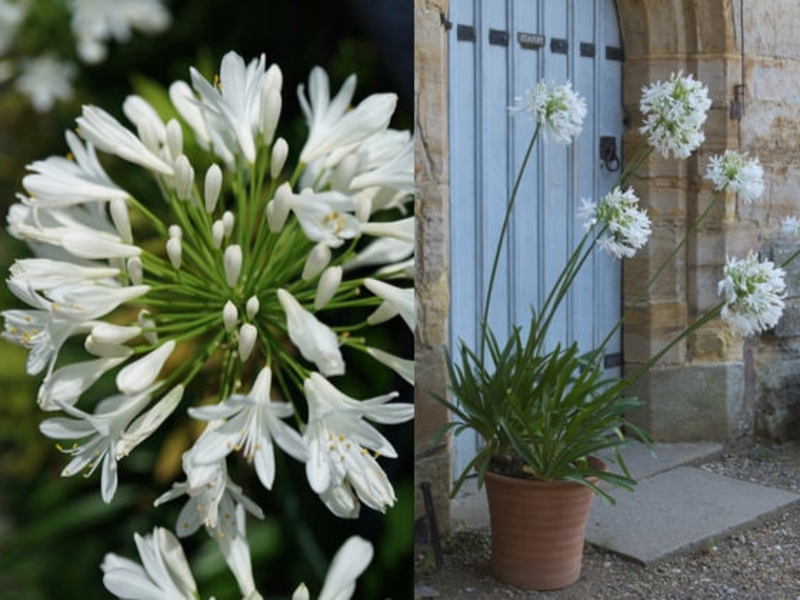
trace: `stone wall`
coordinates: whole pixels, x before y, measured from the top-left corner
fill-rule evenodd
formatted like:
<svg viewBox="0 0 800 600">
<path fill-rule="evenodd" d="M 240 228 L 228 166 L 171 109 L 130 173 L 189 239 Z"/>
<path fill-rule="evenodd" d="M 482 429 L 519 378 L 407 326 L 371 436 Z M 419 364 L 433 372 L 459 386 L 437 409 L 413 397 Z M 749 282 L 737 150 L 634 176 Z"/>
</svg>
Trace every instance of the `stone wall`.
<svg viewBox="0 0 800 600">
<path fill-rule="evenodd" d="M 745 2 L 743 15 L 738 2 L 735 7 L 737 32 L 743 16 L 744 32 L 744 66 L 746 74 L 745 114 L 741 123 L 741 147 L 759 158 L 764 167 L 767 186 L 763 201 L 757 206 L 743 206 L 739 217 L 757 229 L 760 249 L 778 265 L 800 248 L 800 238 L 780 233 L 780 219 L 789 216 L 800 216 L 800 92 L 794 83 L 800 75 L 800 43 L 794 26 L 800 18 L 800 4 L 791 0 L 766 0 L 755 3 Z M 774 332 L 763 335 L 752 347 L 754 381 L 751 386 L 754 399 L 755 431 L 757 435 L 780 439 L 800 436 L 800 265 L 793 263 L 787 270 L 787 294 L 785 315 Z"/>
<path fill-rule="evenodd" d="M 420 486 L 421 482 L 429 482 L 438 524 L 445 531 L 449 520 L 449 499 L 452 465 L 451 437 L 444 437 L 438 444 L 432 441 L 435 431 L 450 418 L 446 409 L 433 399 L 432 394 L 446 395 L 447 382 L 446 369 L 443 358 L 448 336 L 449 284 L 449 209 L 448 205 L 449 183 L 447 144 L 447 36 L 442 17 L 448 13 L 448 0 L 415 0 L 415 106 L 416 110 L 415 173 L 417 192 L 415 203 L 416 231 L 416 254 L 417 328 L 415 340 L 415 480 L 417 487 L 415 498 L 415 515 L 420 523 L 419 531 L 426 533 L 425 509 Z"/>
</svg>

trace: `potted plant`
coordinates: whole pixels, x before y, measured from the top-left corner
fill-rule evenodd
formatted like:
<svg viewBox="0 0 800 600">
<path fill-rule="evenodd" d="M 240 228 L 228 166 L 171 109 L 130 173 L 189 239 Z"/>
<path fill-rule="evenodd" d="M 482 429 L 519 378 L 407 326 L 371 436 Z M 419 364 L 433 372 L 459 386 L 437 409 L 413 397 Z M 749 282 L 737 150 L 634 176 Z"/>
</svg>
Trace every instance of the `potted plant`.
<svg viewBox="0 0 800 600">
<path fill-rule="evenodd" d="M 437 432 L 437 438 L 450 431 L 457 435 L 467 430 L 476 431 L 485 444 L 454 482 L 454 496 L 467 476 L 477 471 L 479 487 L 486 483 L 491 523 L 491 571 L 498 580 L 526 589 L 556 589 L 570 584 L 579 578 L 585 529 L 594 495 L 613 503 L 608 487 L 632 490 L 636 484 L 619 452 L 627 444 L 652 443 L 649 435 L 625 418 L 640 402 L 628 394 L 629 387 L 677 342 L 719 315 L 746 334 L 759 332 L 776 325 L 783 309 L 784 271 L 752 253 L 742 260 L 729 259 L 718 287 L 724 300 L 696 320 L 638 370 L 622 379 L 605 377 L 602 362 L 604 348 L 630 312 L 630 308 L 598 347 L 587 350 L 568 340 L 551 348 L 546 344 L 548 327 L 589 254 L 599 248 L 619 259 L 631 257 L 650 237 L 650 221 L 627 181 L 654 151 L 680 159 L 688 157 L 704 140 L 702 129 L 710 103 L 706 88 L 692 77 L 680 73 L 644 89 L 640 107 L 645 120 L 640 130 L 647 142 L 634 156 L 614 187 L 599 203 L 583 201 L 584 236 L 576 246 L 542 306 L 532 308 L 527 327 L 515 326 L 505 340 L 487 322 L 499 258 L 519 189 L 532 149 L 543 132 L 549 133 L 556 142 L 569 143 L 580 131 L 585 113 L 585 102 L 569 85 L 538 84 L 524 95 L 512 111 L 530 113 L 537 123 L 509 200 L 497 245 L 482 318 L 479 345 L 473 349 L 461 340 L 455 353 L 447 353 L 452 399 L 436 396 L 451 412 L 453 419 Z M 757 161 L 735 151 L 711 159 L 706 174 L 717 195 L 644 286 L 638 302 L 726 191 L 735 191 L 746 203 L 758 199 L 763 189 L 763 171 Z M 621 472 L 611 471 L 601 456 L 617 461 Z"/>
</svg>

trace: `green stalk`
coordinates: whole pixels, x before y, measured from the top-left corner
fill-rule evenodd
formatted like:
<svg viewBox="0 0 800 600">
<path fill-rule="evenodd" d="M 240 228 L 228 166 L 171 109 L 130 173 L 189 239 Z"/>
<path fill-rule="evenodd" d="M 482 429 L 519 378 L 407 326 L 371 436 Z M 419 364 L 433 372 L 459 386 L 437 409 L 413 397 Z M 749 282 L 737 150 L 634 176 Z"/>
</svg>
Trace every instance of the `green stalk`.
<svg viewBox="0 0 800 600">
<path fill-rule="evenodd" d="M 542 125 L 538 122 L 527 149 L 520 169 L 515 182 L 507 207 L 495 253 L 492 267 L 481 326 L 480 358 L 482 363 L 485 355 L 485 349 L 486 331 L 488 327 L 488 321 L 489 309 L 492 297 L 494 284 L 500 257 L 507 230 L 514 204 L 516 200 L 519 188 L 536 140 Z"/>
</svg>

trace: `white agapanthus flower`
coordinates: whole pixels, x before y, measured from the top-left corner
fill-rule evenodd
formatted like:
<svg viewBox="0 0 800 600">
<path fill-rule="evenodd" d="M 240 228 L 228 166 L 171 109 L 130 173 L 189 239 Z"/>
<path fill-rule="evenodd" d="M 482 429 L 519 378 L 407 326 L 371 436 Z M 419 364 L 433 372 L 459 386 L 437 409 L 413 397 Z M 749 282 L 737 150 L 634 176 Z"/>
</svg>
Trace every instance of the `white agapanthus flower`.
<svg viewBox="0 0 800 600">
<path fill-rule="evenodd" d="M 271 370 L 265 367 L 259 374 L 250 393 L 246 395 L 233 394 L 223 404 L 189 409 L 191 417 L 210 421 L 224 418 L 224 423 L 211 427 L 198 439 L 192 452 L 193 461 L 202 464 L 213 464 L 233 452 L 241 449 L 249 462 L 254 462 L 257 475 L 266 489 L 271 489 L 275 475 L 273 440 L 286 452 L 301 462 L 307 460 L 307 449 L 299 433 L 281 420 L 294 415 L 294 408 L 286 402 L 272 402 L 271 397 Z"/>
<path fill-rule="evenodd" d="M 792 215 L 792 216 L 783 217 L 780 222 L 781 232 L 794 236 L 798 235 L 800 232 L 800 218 Z"/>
<path fill-rule="evenodd" d="M 162 600 L 197 600 L 198 596 L 197 587 L 182 547 L 176 536 L 164 528 L 156 527 L 152 533 L 144 536 L 133 534 L 141 561 L 141 565 L 129 559 L 110 553 L 105 555 L 101 568 L 104 574 L 103 583 L 110 593 L 121 599 Z"/>
<path fill-rule="evenodd" d="M 352 536 L 345 541 L 334 557 L 328 569 L 322 589 L 317 600 L 346 600 L 352 597 L 355 590 L 357 578 L 364 572 L 371 561 L 374 554 L 372 544 L 359 536 Z M 291 600 L 310 600 L 308 588 L 302 583 L 294 592 Z"/>
<path fill-rule="evenodd" d="M 107 503 L 111 501 L 116 491 L 118 482 L 117 467 L 117 445 L 133 421 L 142 411 L 150 401 L 150 394 L 146 391 L 133 396 L 118 394 L 107 398 L 98 405 L 92 415 L 72 406 L 62 405 L 63 410 L 71 417 L 56 417 L 41 422 L 40 429 L 45 435 L 55 440 L 73 440 L 75 444 L 61 450 L 74 457 L 62 472 L 62 476 L 71 476 L 85 471 L 87 475 L 91 474 L 102 461 L 101 491 L 103 500 Z M 77 440 L 84 440 L 80 445 Z"/>
<path fill-rule="evenodd" d="M 578 216 L 584 221 L 584 230 L 587 231 L 598 225 L 603 232 L 597 240 L 598 248 L 602 248 L 615 258 L 619 259 L 633 257 L 635 252 L 646 244 L 651 232 L 650 221 L 645 211 L 638 207 L 638 199 L 631 187 L 624 191 L 617 187 L 607 194 L 599 204 L 584 199 Z"/>
<path fill-rule="evenodd" d="M 542 127 L 545 134 L 551 134 L 556 142 L 566 144 L 571 143 L 572 139 L 580 134 L 587 111 L 585 100 L 577 93 L 573 91 L 570 81 L 560 86 L 554 83 L 548 84 L 542 81 L 526 91 L 523 96 L 516 98 L 516 105 L 510 109 L 512 113 L 528 113 Z"/>
<path fill-rule="evenodd" d="M 74 94 L 73 82 L 77 74 L 75 65 L 67 61 L 61 60 L 50 54 L 44 54 L 36 57 L 20 59 L 17 66 L 19 73 L 14 82 L 14 87 L 21 93 L 26 96 L 35 110 L 41 113 L 50 111 L 56 102 L 70 100 Z"/>
<path fill-rule="evenodd" d="M 751 252 L 743 260 L 729 257 L 724 268 L 724 276 L 718 286 L 719 294 L 724 297 L 724 305 L 721 312 L 722 318 L 729 322 L 744 336 L 762 332 L 776 325 L 783 313 L 785 292 L 784 270 L 775 266 L 772 262 L 767 260 L 759 261 L 757 253 Z"/>
<path fill-rule="evenodd" d="M 181 538 L 204 527 L 229 557 L 243 557 L 248 552 L 237 510 L 263 517 L 262 511 L 228 475 L 227 456 L 241 449 L 263 485 L 272 489 L 279 452 L 309 465 L 309 483 L 336 515 L 352 517 L 361 503 L 382 512 L 395 502 L 394 489 L 372 453 L 396 457 L 393 447 L 366 419 L 386 425 L 412 419 L 411 404 L 394 402 L 396 391 L 359 402 L 341 394 L 326 377 L 348 378 L 347 361 L 357 354 L 378 369 L 394 370 L 410 380 L 412 366 L 400 348 L 371 349 L 362 333 L 397 313 L 413 328 L 413 217 L 407 215 L 414 167 L 410 134 L 387 130 L 396 99 L 392 94 L 372 95 L 350 110 L 353 79 L 331 104 L 327 94 L 327 75 L 315 68 L 310 102 L 300 93 L 309 121 L 308 155 L 312 163 L 287 167 L 288 143 L 278 134 L 283 76 L 277 64 L 268 67 L 264 55 L 248 63 L 233 52 L 226 54 L 214 84 L 192 68 L 189 83 L 173 83 L 170 95 L 182 120 L 164 120 L 143 97 L 129 96 L 122 109 L 132 127 L 97 106 L 84 106 L 76 133 L 65 134 L 71 155 L 32 162 L 22 182 L 26 192 L 8 211 L 9 233 L 28 243 L 36 256 L 15 261 L 7 286 L 26 307 L 3 311 L 5 339 L 29 349 L 27 372 L 45 374 L 37 398 L 41 408 L 55 414 L 40 426 L 47 437 L 72 442 L 63 449 L 73 458 L 61 474 L 90 473 L 102 462 L 101 493 L 110 502 L 119 480 L 118 463 L 182 413 L 209 422 L 182 461 L 186 478 L 161 496 L 156 505 L 186 495 L 175 530 Z M 113 154 L 147 189 L 161 192 L 160 199 L 125 188 L 103 166 L 103 154 Z M 257 598 L 247 572 L 237 561 L 230 565 L 247 596 Z M 61 350 L 71 337 L 82 343 L 86 356 L 63 359 Z M 98 385 L 115 384 L 117 392 L 90 410 Z M 120 3 L 120 20 L 133 0 Z M 91 1 L 75 1 L 84 10 Z"/>
<path fill-rule="evenodd" d="M 705 177 L 714 183 L 715 190 L 719 191 L 726 187 L 739 195 L 744 202 L 749 204 L 759 199 L 764 192 L 763 169 L 757 159 L 751 159 L 745 154 L 730 150 L 726 150 L 722 155 L 711 156 Z"/>
<path fill-rule="evenodd" d="M 312 373 L 305 381 L 306 396 L 309 404 L 309 421 L 304 433 L 309 452 L 306 472 L 309 484 L 333 513 L 344 518 L 354 518 L 359 514 L 360 502 L 376 510 L 383 511 L 394 504 L 396 499 L 390 481 L 376 459 L 377 455 L 394 458 L 397 454 L 390 442 L 364 419 L 379 423 L 401 423 L 413 417 L 413 404 L 390 402 L 396 395 L 390 394 L 359 401 L 344 394 L 318 373 Z"/>
<path fill-rule="evenodd" d="M 179 537 L 185 537 L 195 533 L 202 525 L 211 532 L 231 536 L 236 534 L 237 524 L 234 518 L 234 507 L 241 504 L 250 513 L 258 518 L 263 518 L 263 512 L 260 507 L 243 494 L 242 488 L 234 483 L 228 475 L 225 459 L 220 459 L 211 463 L 202 463 L 196 460 L 191 449 L 183 454 L 182 465 L 186 477 L 185 481 L 173 484 L 172 488 L 157 498 L 154 504 L 157 506 L 183 496 L 187 496 L 187 500 L 178 517 L 175 531 Z"/>
<path fill-rule="evenodd" d="M 107 55 L 107 43 L 113 40 L 120 42 L 127 42 L 135 29 L 145 33 L 160 33 L 171 25 L 171 16 L 163 0 L 69 0 L 69 7 L 72 13 L 71 28 L 77 40 L 78 55 L 85 63 L 94 64 L 103 61 Z"/>
<path fill-rule="evenodd" d="M 692 74 L 685 76 L 680 72 L 671 75 L 670 79 L 664 82 L 659 81 L 644 88 L 640 102 L 640 109 L 644 117 L 644 124 L 639 130 L 647 139 L 650 146 L 657 150 L 666 158 L 671 151 L 676 158 L 687 158 L 705 139 L 702 128 L 706 120 L 711 103 L 706 86 L 693 78 Z"/>
</svg>

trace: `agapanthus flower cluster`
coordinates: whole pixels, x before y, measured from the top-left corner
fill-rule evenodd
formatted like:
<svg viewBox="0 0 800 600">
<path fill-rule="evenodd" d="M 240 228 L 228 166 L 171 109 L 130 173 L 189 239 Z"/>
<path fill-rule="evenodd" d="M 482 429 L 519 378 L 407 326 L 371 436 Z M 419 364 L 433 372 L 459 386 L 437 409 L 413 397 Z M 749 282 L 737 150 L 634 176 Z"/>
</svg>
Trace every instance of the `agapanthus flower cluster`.
<svg viewBox="0 0 800 600">
<path fill-rule="evenodd" d="M 711 180 L 717 192 L 725 188 L 729 189 L 739 195 L 745 203 L 751 203 L 759 199 L 764 192 L 763 170 L 757 158 L 750 159 L 744 154 L 727 149 L 722 155 L 711 156 L 705 178 Z"/>
<path fill-rule="evenodd" d="M 542 81 L 526 91 L 522 97 L 516 98 L 516 105 L 510 109 L 512 113 L 524 112 L 529 114 L 544 130 L 545 134 L 550 133 L 557 143 L 570 144 L 573 138 L 580 134 L 587 111 L 585 100 L 573 90 L 570 81 L 560 86 L 554 83 L 548 84 Z"/>
<path fill-rule="evenodd" d="M 579 216 L 584 222 L 584 230 L 588 231 L 599 224 L 602 233 L 597 240 L 598 247 L 604 249 L 612 256 L 617 259 L 634 257 L 636 251 L 646 244 L 651 234 L 650 221 L 645 211 L 638 206 L 638 200 L 633 189 L 629 187 L 624 192 L 617 186 L 603 198 L 599 204 L 588 200 L 582 200 L 582 206 L 579 212 Z"/>
<path fill-rule="evenodd" d="M 780 227 L 782 232 L 794 236 L 800 234 L 800 218 L 793 216 L 787 216 L 782 218 L 780 222 Z"/>
<path fill-rule="evenodd" d="M 751 251 L 743 260 L 729 257 L 724 268 L 724 277 L 718 284 L 719 294 L 725 298 L 721 314 L 722 318 L 729 322 L 743 335 L 760 333 L 776 325 L 780 318 L 784 309 L 785 283 L 785 271 L 768 260 L 759 260 L 758 255 Z"/>
<path fill-rule="evenodd" d="M 680 71 L 677 75 L 673 73 L 668 81 L 664 82 L 659 81 L 644 88 L 640 102 L 640 109 L 644 118 L 644 123 L 640 128 L 640 132 L 645 135 L 650 146 L 659 151 L 666 159 L 671 151 L 676 158 L 686 158 L 705 140 L 703 128 L 711 103 L 706 86 L 694 79 L 692 75 L 684 76 Z"/>
<path fill-rule="evenodd" d="M 76 132 L 65 134 L 70 155 L 33 162 L 23 180 L 25 191 L 8 213 L 9 232 L 30 245 L 35 257 L 15 261 L 7 286 L 28 308 L 3 311 L 6 339 L 29 349 L 27 373 L 44 375 L 37 399 L 42 410 L 63 413 L 43 421 L 40 431 L 61 443 L 71 459 L 61 475 L 90 474 L 101 464 L 102 499 L 111 503 L 118 486 L 120 463 L 180 408 L 207 427 L 184 455 L 185 481 L 175 483 L 156 503 L 186 497 L 175 532 L 184 537 L 203 527 L 217 540 L 246 597 L 252 592 L 243 532 L 244 511 L 261 518 L 263 512 L 228 475 L 226 457 L 241 451 L 267 490 L 277 478 L 275 453 L 283 452 L 305 467 L 309 486 L 336 517 L 355 518 L 362 505 L 383 512 L 397 500 L 378 457 L 396 458 L 398 454 L 375 425 L 404 423 L 413 417 L 413 406 L 389 391 L 364 400 L 351 397 L 338 389 L 354 355 L 413 382 L 412 361 L 390 348 L 372 348 L 360 334 L 397 316 L 413 332 L 413 216 L 406 215 L 413 183 L 411 134 L 389 128 L 396 102 L 394 94 L 375 94 L 353 105 L 354 77 L 331 99 L 327 74 L 317 67 L 298 92 L 310 129 L 297 166 L 287 165 L 290 147 L 277 131 L 283 102 L 281 70 L 262 56 L 248 63 L 232 51 L 223 58 L 218 77 L 212 82 L 192 68 L 189 82 L 177 81 L 168 91 L 180 119 L 164 119 L 142 96 L 128 96 L 122 108 L 131 128 L 97 106 L 84 106 Z M 116 156 L 138 178 L 136 192 L 118 185 L 103 166 L 103 153 Z M 65 364 L 61 349 L 69 338 L 82 339 L 86 357 Z M 98 403 L 93 400 L 95 383 L 110 375 L 117 390 Z"/>
<path fill-rule="evenodd" d="M 44 50 L 38 55 L 20 54 L 22 46 L 15 48 L 15 38 L 27 27 L 38 27 L 49 36 L 54 31 L 63 37 L 71 37 L 75 45 L 75 53 L 80 61 L 87 64 L 96 64 L 105 60 L 108 53 L 108 43 L 112 41 L 123 43 L 129 41 L 134 31 L 150 34 L 162 33 L 170 26 L 172 18 L 164 0 L 63 0 L 40 12 L 32 19 L 27 19 L 33 0 L 0 0 L 0 56 L 8 57 L 0 62 L 0 82 L 13 79 L 14 88 L 28 98 L 33 108 L 39 112 L 49 112 L 56 102 L 70 100 L 74 94 L 73 85 L 79 67 L 72 56 L 60 56 Z M 29 33 L 28 38 L 35 39 L 43 34 L 37 31 Z M 63 22 L 62 11 L 70 15 L 69 23 Z M 52 37 L 47 40 L 48 49 L 56 46 Z M 24 52 L 31 53 L 30 42 L 24 45 Z M 54 15 L 52 22 L 44 22 L 50 15 Z"/>
</svg>

